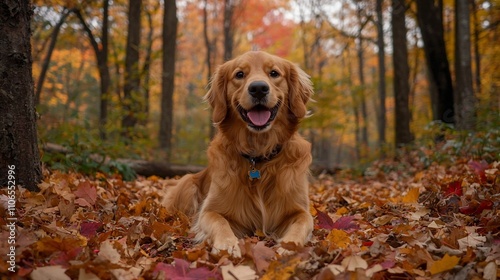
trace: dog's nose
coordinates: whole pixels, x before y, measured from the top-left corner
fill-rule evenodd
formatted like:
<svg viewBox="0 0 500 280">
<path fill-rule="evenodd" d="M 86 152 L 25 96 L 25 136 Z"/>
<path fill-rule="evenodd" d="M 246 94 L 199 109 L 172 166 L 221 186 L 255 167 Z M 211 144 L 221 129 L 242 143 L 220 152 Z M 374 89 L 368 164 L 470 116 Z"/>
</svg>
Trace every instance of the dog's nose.
<svg viewBox="0 0 500 280">
<path fill-rule="evenodd" d="M 266 82 L 262 81 L 254 81 L 249 85 L 248 90 L 249 94 L 253 97 L 257 99 L 262 99 L 269 94 L 269 86 Z"/>
</svg>

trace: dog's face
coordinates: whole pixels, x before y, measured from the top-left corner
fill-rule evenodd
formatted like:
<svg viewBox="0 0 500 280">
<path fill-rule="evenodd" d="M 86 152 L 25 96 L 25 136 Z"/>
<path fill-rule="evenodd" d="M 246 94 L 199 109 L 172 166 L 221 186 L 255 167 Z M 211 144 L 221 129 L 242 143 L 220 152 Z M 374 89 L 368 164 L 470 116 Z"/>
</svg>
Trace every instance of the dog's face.
<svg viewBox="0 0 500 280">
<path fill-rule="evenodd" d="M 215 73 L 209 91 L 205 97 L 213 108 L 213 122 L 219 125 L 229 118 L 237 116 L 240 122 L 244 123 L 249 130 L 256 133 L 269 131 L 277 121 L 298 123 L 299 119 L 303 118 L 307 113 L 306 104 L 313 92 L 312 84 L 307 74 L 290 62 L 275 56 L 260 51 L 246 53 L 220 66 Z"/>
</svg>

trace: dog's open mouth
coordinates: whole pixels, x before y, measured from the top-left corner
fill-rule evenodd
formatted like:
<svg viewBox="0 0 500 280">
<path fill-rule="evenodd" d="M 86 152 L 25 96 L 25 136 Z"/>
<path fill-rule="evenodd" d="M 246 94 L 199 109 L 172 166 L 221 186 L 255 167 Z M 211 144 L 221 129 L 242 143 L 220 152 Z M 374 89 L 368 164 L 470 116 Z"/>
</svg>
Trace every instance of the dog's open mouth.
<svg viewBox="0 0 500 280">
<path fill-rule="evenodd" d="M 269 126 L 271 122 L 275 119 L 281 102 L 278 102 L 274 107 L 270 108 L 263 105 L 257 105 L 253 107 L 249 110 L 246 110 L 239 106 L 238 107 L 239 112 L 243 120 L 252 128 L 256 130 L 260 130 L 264 129 Z"/>
</svg>

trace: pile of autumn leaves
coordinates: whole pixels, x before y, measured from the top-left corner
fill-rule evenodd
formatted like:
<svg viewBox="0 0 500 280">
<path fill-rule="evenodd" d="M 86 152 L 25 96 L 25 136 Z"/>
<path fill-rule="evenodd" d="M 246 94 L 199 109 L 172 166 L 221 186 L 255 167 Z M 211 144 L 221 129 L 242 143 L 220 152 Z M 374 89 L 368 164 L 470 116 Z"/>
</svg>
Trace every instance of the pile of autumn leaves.
<svg viewBox="0 0 500 280">
<path fill-rule="evenodd" d="M 141 178 L 131 182 L 99 174 L 92 178 L 75 173 L 47 172 L 39 193 L 30 193 L 22 189 L 17 192 L 17 277 L 38 279 L 298 279 L 495 279 L 500 276 L 500 162 L 487 163 L 483 161 L 465 159 L 450 165 L 435 164 L 425 168 L 399 162 L 378 162 L 368 169 L 363 176 L 355 176 L 346 171 L 334 177 L 323 175 L 315 177 L 311 187 L 311 214 L 316 218 L 312 241 L 301 249 L 289 244 L 279 245 L 259 232 L 241 241 L 243 257 L 237 259 L 224 255 L 212 255 L 207 244 L 193 244 L 189 218 L 169 213 L 159 204 L 164 189 L 173 182 L 155 177 Z M 0 219 L 2 227 L 0 242 L 2 257 L 7 249 L 7 233 L 3 214 Z M 6 262 L 1 262 L 0 270 L 3 279 L 15 279 L 14 275 L 8 273 Z M 0 190 L 0 209 L 6 210 L 6 190 Z"/>
</svg>

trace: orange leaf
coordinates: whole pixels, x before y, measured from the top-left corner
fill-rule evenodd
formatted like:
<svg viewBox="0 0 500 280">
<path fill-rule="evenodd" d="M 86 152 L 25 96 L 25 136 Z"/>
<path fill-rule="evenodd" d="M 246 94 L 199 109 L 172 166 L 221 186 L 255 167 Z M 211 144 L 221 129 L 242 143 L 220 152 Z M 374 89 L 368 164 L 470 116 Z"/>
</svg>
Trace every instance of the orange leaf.
<svg viewBox="0 0 500 280">
<path fill-rule="evenodd" d="M 296 267 L 299 263 L 301 259 L 297 257 L 292 259 L 285 262 L 277 260 L 278 261 L 273 261 L 270 265 L 267 272 L 261 279 L 264 280 L 281 280 L 290 279 L 290 278 L 295 272 Z"/>
<path fill-rule="evenodd" d="M 340 248 L 347 248 L 348 245 L 352 243 L 351 242 L 348 233 L 342 230 L 333 229 L 328 235 L 326 238 L 331 244 L 329 249 L 333 249 L 337 247 Z"/>
<path fill-rule="evenodd" d="M 434 262 L 429 266 L 429 270 L 432 275 L 436 274 L 453 269 L 459 262 L 461 258 L 454 256 L 449 256 L 447 253 L 442 259 Z"/>
<path fill-rule="evenodd" d="M 419 194 L 419 189 L 417 188 L 411 188 L 406 195 L 402 198 L 402 202 L 405 203 L 409 203 L 409 204 L 413 203 L 417 203 L 418 202 Z"/>
</svg>

